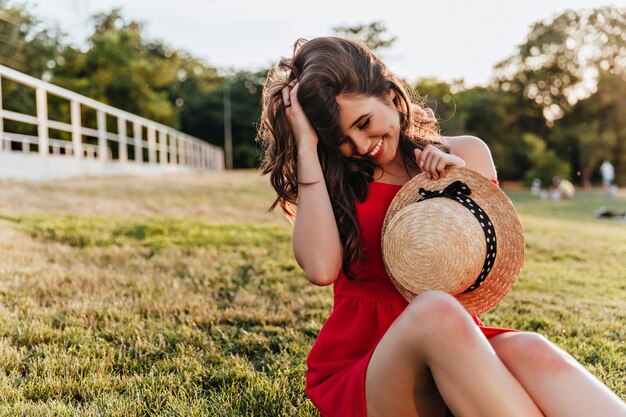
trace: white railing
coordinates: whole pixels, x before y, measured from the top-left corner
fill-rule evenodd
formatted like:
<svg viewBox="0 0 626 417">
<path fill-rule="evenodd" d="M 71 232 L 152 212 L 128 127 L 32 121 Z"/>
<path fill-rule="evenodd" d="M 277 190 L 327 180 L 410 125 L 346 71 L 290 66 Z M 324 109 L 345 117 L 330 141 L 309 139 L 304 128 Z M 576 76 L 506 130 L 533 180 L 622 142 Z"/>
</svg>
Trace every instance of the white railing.
<svg viewBox="0 0 626 417">
<path fill-rule="evenodd" d="M 197 170 L 224 170 L 224 155 L 222 149 L 169 127 L 99 102 L 68 90 L 0 65 L 0 152 L 8 152 L 35 153 L 41 156 L 55 155 L 83 159 L 97 160 L 108 163 L 130 163 L 156 165 L 176 165 Z M 2 98 L 2 79 L 8 79 L 35 90 L 36 116 L 4 109 Z M 68 101 L 70 109 L 70 123 L 48 119 L 48 98 L 49 94 Z M 37 136 L 9 132 L 4 129 L 7 119 L 25 125 L 36 126 Z M 81 120 L 81 112 L 85 109 L 91 109 L 96 111 L 96 129 L 83 126 Z M 71 140 L 67 139 L 50 137 L 50 129 L 69 133 Z M 107 126 L 107 116 L 115 119 L 115 131 L 111 132 Z M 89 144 L 87 138 L 93 138 Z M 116 147 L 110 145 L 117 143 Z"/>
</svg>

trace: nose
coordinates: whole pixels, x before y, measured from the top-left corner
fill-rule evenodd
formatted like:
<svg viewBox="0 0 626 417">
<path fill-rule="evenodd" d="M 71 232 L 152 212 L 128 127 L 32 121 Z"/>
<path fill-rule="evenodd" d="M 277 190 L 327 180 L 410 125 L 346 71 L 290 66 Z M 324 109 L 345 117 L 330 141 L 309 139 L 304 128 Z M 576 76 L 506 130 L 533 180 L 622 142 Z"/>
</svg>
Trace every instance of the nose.
<svg viewBox="0 0 626 417">
<path fill-rule="evenodd" d="M 372 142 L 372 138 L 369 137 L 363 134 L 359 134 L 361 135 L 354 135 L 353 140 L 354 145 L 359 154 L 364 155 L 365 155 L 373 144 Z"/>
</svg>

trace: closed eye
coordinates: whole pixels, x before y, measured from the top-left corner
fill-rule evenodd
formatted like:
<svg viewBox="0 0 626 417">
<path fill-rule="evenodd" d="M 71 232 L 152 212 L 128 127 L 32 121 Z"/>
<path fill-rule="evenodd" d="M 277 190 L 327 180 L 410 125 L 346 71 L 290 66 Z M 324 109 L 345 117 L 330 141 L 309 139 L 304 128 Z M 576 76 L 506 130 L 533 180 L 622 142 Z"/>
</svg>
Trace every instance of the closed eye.
<svg viewBox="0 0 626 417">
<path fill-rule="evenodd" d="M 370 119 L 368 118 L 365 123 L 361 124 L 363 125 L 358 126 L 359 130 L 362 130 L 368 126 L 369 124 Z"/>
</svg>

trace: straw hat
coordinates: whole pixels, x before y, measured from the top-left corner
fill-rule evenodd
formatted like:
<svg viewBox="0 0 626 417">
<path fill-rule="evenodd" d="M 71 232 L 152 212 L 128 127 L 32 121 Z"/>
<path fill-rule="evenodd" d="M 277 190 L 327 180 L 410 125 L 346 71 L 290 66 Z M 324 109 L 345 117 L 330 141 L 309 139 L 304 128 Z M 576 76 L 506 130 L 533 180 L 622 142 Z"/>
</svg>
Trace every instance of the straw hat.
<svg viewBox="0 0 626 417">
<path fill-rule="evenodd" d="M 446 170 L 446 176 L 436 180 L 428 179 L 423 173 L 414 177 L 399 190 L 387 210 L 383 224 L 381 241 L 384 265 L 393 283 L 402 295 L 409 301 L 425 290 L 441 290 L 455 296 L 470 314 L 476 315 L 490 310 L 507 294 L 523 266 L 524 250 L 524 237 L 518 216 L 508 197 L 491 181 L 473 170 L 462 167 L 451 167 Z"/>
</svg>

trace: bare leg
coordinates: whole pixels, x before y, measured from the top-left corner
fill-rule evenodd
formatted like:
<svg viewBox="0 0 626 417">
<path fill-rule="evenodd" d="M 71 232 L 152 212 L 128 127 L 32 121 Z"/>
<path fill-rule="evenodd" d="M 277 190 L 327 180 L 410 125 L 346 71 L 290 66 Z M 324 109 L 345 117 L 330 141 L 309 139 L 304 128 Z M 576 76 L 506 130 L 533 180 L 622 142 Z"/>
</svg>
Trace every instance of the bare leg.
<svg viewBox="0 0 626 417">
<path fill-rule="evenodd" d="M 441 292 L 427 292 L 417 297 L 396 320 L 383 337 L 374 352 L 367 370 L 365 385 L 367 410 L 370 417 L 395 416 L 443 417 L 446 403 L 457 417 L 503 417 L 536 417 L 543 416 L 530 397 L 498 358 L 490 344 L 455 298 Z"/>
<path fill-rule="evenodd" d="M 547 417 L 587 417 L 591 416 L 614 417 L 626 417 L 626 404 L 571 356 L 543 337 L 534 333 L 507 333 L 492 337 L 489 341 L 502 361 L 533 399 Z"/>
</svg>

